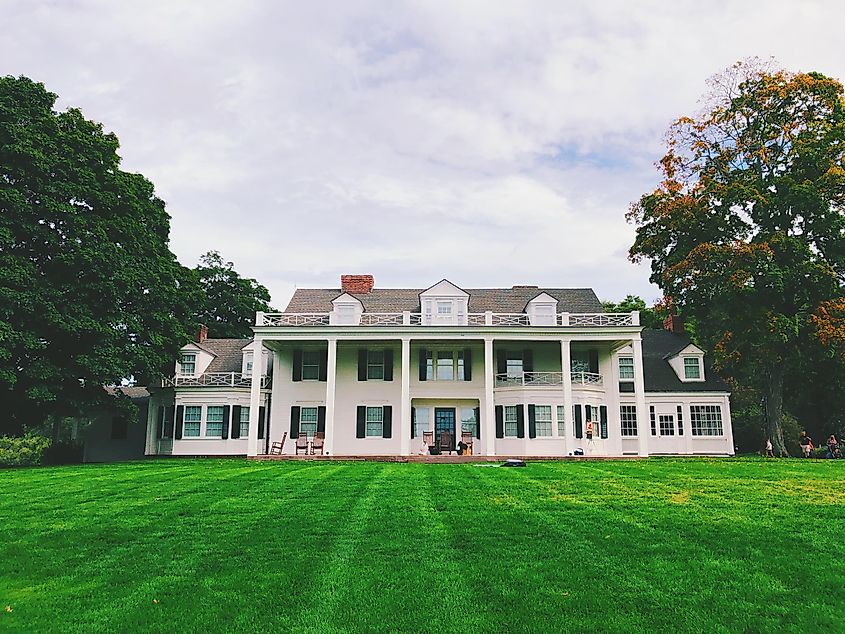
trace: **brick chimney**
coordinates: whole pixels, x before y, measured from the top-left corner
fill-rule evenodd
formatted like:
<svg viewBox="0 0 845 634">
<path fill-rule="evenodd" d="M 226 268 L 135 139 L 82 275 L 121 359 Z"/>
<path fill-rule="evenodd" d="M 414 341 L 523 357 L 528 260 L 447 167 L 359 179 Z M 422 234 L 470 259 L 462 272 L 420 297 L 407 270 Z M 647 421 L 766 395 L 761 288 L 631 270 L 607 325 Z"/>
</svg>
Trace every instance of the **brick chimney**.
<svg viewBox="0 0 845 634">
<path fill-rule="evenodd" d="M 374 279 L 372 275 L 341 275 L 341 287 L 343 292 L 354 294 L 367 294 L 374 288 Z"/>
<path fill-rule="evenodd" d="M 199 327 L 196 338 L 196 343 L 202 343 L 207 340 L 208 336 L 208 327 L 202 323 Z"/>
<path fill-rule="evenodd" d="M 665 330 L 678 334 L 685 334 L 684 318 L 680 316 L 671 314 L 664 319 L 663 326 Z"/>
</svg>

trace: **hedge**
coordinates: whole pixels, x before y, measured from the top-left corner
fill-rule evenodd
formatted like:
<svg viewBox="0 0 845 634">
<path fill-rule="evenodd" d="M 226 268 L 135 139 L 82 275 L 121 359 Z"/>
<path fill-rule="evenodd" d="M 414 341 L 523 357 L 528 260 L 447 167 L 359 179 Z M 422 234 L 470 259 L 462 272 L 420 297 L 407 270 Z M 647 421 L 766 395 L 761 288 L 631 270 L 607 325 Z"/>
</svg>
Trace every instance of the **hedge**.
<svg viewBox="0 0 845 634">
<path fill-rule="evenodd" d="M 37 435 L 31 434 L 21 437 L 14 437 L 4 436 L 0 437 L 0 466 L 31 466 L 40 465 L 45 451 L 51 444 L 50 439 Z"/>
</svg>

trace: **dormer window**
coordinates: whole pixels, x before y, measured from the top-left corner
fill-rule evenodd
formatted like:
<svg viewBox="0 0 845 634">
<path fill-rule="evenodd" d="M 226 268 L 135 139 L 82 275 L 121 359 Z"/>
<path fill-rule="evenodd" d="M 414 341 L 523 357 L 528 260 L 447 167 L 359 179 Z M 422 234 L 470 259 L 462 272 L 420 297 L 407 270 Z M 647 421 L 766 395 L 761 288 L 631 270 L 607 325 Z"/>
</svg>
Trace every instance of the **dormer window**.
<svg viewBox="0 0 845 634">
<path fill-rule="evenodd" d="M 439 317 L 446 317 L 452 315 L 452 301 L 437 301 L 437 313 Z"/>
<path fill-rule="evenodd" d="M 180 376 L 194 376 L 196 368 L 196 353 L 183 353 L 181 357 L 180 366 Z"/>
<path fill-rule="evenodd" d="M 701 365 L 700 367 L 701 360 L 697 357 L 684 357 L 684 375 L 686 380 L 701 380 Z"/>
<path fill-rule="evenodd" d="M 251 352 L 249 352 L 244 354 L 244 361 L 243 374 L 246 376 L 251 376 L 253 368 L 253 360 L 254 354 Z"/>
</svg>

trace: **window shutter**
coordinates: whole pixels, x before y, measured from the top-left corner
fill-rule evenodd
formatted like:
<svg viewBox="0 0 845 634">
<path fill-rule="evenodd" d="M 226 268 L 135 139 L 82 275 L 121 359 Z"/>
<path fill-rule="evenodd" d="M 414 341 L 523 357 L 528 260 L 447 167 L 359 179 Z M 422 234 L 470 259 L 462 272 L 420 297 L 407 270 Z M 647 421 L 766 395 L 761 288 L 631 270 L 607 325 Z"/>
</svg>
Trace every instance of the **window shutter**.
<svg viewBox="0 0 845 634">
<path fill-rule="evenodd" d="M 496 438 L 504 438 L 504 413 L 503 406 L 499 405 L 495 406 L 496 428 Z"/>
<path fill-rule="evenodd" d="M 292 381 L 296 382 L 302 380 L 302 349 L 295 349 L 293 353 Z"/>
<path fill-rule="evenodd" d="M 164 428 L 164 422 L 165 410 L 164 406 L 159 406 L 158 412 L 157 431 L 157 438 L 163 438 Z"/>
<path fill-rule="evenodd" d="M 677 408 L 678 433 L 679 437 L 680 436 L 684 435 L 683 420 L 683 407 L 680 405 L 678 405 Z"/>
<path fill-rule="evenodd" d="M 265 409 L 260 407 L 259 412 L 261 417 L 266 420 L 265 434 L 264 451 L 265 454 L 269 454 L 270 445 L 271 425 L 271 402 L 268 398 L 266 409 L 263 414 L 262 412 Z"/>
<path fill-rule="evenodd" d="M 579 439 L 583 438 L 582 411 L 581 405 L 577 404 L 573 406 L 574 412 L 575 437 Z"/>
<path fill-rule="evenodd" d="M 393 381 L 393 349 L 388 348 L 384 350 L 384 381 Z"/>
<path fill-rule="evenodd" d="M 496 354 L 497 364 L 497 374 L 506 374 L 507 370 L 507 351 L 499 349 Z"/>
<path fill-rule="evenodd" d="M 293 441 L 297 438 L 299 434 L 300 412 L 300 406 L 291 406 L 290 425 L 290 436 Z"/>
<path fill-rule="evenodd" d="M 327 362 L 328 350 L 321 350 L 319 358 L 319 381 L 323 382 L 327 382 Z"/>
<path fill-rule="evenodd" d="M 357 406 L 357 417 L 356 438 L 365 438 L 366 434 L 366 406 Z"/>
<path fill-rule="evenodd" d="M 480 410 L 480 406 L 475 408 L 476 432 L 476 438 L 480 440 L 481 438 L 481 427 Z"/>
<path fill-rule="evenodd" d="M 326 406 L 318 406 L 317 427 L 317 432 L 321 432 L 325 434 L 326 420 Z"/>
<path fill-rule="evenodd" d="M 467 348 L 463 351 L 464 357 L 464 381 L 472 381 L 472 358 L 471 349 Z"/>
<path fill-rule="evenodd" d="M 410 436 L 411 438 L 415 438 L 416 415 L 416 408 L 412 407 L 411 410 L 411 427 Z"/>
<path fill-rule="evenodd" d="M 383 438 L 392 438 L 392 406 L 386 404 L 383 408 Z"/>
<path fill-rule="evenodd" d="M 525 349 L 523 353 L 523 372 L 533 372 L 533 351 L 529 349 Z"/>
<path fill-rule="evenodd" d="M 651 435 L 655 437 L 657 433 L 656 430 L 656 426 L 655 407 L 650 405 L 650 421 Z"/>
<path fill-rule="evenodd" d="M 528 409 L 529 438 L 536 438 L 536 423 L 535 404 L 529 404 Z"/>
<path fill-rule="evenodd" d="M 166 438 L 172 438 L 174 434 L 175 414 L 176 407 L 177 406 L 173 405 L 166 408 L 164 433 Z"/>
<path fill-rule="evenodd" d="M 606 405 L 601 405 L 599 409 L 600 409 L 600 437 L 604 439 L 608 439 L 608 416 L 607 409 Z"/>
<path fill-rule="evenodd" d="M 426 381 L 427 371 L 427 350 L 422 347 L 419 351 L 419 381 Z"/>
<path fill-rule="evenodd" d="M 366 381 L 367 378 L 368 353 L 367 349 L 358 349 L 358 381 Z"/>
<path fill-rule="evenodd" d="M 525 438 L 525 423 L 524 406 L 520 404 L 517 407 L 517 438 Z"/>
<path fill-rule="evenodd" d="M 180 405 L 176 407 L 175 424 L 175 430 L 174 435 L 175 439 L 182 439 L 183 429 L 184 407 Z"/>
<path fill-rule="evenodd" d="M 242 406 L 238 405 L 234 405 L 232 408 L 232 414 L 231 437 L 233 439 L 240 439 L 240 419 Z"/>
<path fill-rule="evenodd" d="M 265 407 L 259 407 L 258 435 L 258 438 L 265 438 L 265 414 L 266 412 Z"/>
<path fill-rule="evenodd" d="M 599 367 L 598 350 L 594 349 L 589 349 L 589 372 L 596 374 L 600 373 L 599 372 Z"/>
<path fill-rule="evenodd" d="M 229 435 L 230 412 L 231 408 L 228 404 L 223 407 L 222 437 L 223 440 L 228 439 Z"/>
</svg>

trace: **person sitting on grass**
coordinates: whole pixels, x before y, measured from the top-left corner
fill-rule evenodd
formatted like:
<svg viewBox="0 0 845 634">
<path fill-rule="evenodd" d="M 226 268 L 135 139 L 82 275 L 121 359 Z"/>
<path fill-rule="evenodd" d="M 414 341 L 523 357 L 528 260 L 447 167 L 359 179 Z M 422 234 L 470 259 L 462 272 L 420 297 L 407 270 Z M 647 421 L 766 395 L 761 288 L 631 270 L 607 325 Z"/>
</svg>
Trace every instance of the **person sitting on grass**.
<svg viewBox="0 0 845 634">
<path fill-rule="evenodd" d="M 831 435 L 828 440 L 827 447 L 827 451 L 826 458 L 841 458 L 841 451 L 838 443 L 834 435 Z"/>
<path fill-rule="evenodd" d="M 806 431 L 802 431 L 799 440 L 799 444 L 803 453 L 803 457 L 808 458 L 810 457 L 813 447 L 811 438 L 807 435 Z"/>
</svg>

